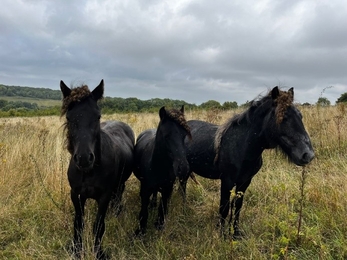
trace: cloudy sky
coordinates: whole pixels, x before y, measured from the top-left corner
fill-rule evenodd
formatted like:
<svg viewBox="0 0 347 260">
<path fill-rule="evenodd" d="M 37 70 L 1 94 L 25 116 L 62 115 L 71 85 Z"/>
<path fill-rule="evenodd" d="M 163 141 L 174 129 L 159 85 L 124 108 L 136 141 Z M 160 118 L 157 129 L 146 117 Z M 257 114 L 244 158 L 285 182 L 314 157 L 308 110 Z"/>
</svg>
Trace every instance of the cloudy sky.
<svg viewBox="0 0 347 260">
<path fill-rule="evenodd" d="M 343 92 L 347 92 L 347 2 L 343 0 L 313 0 L 303 1 L 255 0 L 232 1 L 226 0 L 177 0 L 173 1 L 143 0 L 80 0 L 68 1 L 30 0 L 2 0 L 0 14 L 0 84 L 50 88 L 58 89 L 61 78 L 68 85 L 86 83 L 92 88 L 104 78 L 106 95 L 113 97 L 136 97 L 140 99 L 161 98 L 181 99 L 196 105 L 209 100 L 226 101 L 235 101 L 240 104 L 264 94 L 277 84 L 285 88 L 294 87 L 296 101 L 314 103 L 322 96 L 328 98 L 333 105 Z"/>
</svg>

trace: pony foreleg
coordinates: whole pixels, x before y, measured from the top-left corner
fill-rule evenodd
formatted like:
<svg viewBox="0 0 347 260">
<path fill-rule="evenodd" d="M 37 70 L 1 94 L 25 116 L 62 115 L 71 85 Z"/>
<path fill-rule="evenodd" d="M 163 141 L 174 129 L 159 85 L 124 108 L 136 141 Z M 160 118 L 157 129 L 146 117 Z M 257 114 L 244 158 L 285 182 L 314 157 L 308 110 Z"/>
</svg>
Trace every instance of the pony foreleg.
<svg viewBox="0 0 347 260">
<path fill-rule="evenodd" d="M 186 191 L 187 182 L 189 178 L 190 177 L 196 184 L 200 185 L 200 184 L 196 179 L 195 175 L 190 170 L 186 176 L 182 177 L 179 178 L 179 185 L 181 193 L 183 199 L 183 203 L 186 204 L 186 196 L 187 198 Z"/>
<path fill-rule="evenodd" d="M 94 250 L 97 259 L 106 259 L 106 256 L 101 246 L 102 238 L 104 234 L 105 230 L 105 218 L 108 206 L 110 199 L 111 198 L 107 196 L 107 198 L 104 198 L 100 200 L 98 200 L 98 209 L 96 218 L 94 223 L 93 230 L 94 238 L 95 236 Z"/>
<path fill-rule="evenodd" d="M 74 230 L 73 243 L 72 247 L 73 253 L 77 258 L 81 258 L 82 244 L 82 235 L 84 224 L 83 222 L 84 210 L 86 199 L 85 197 L 80 196 L 72 190 L 71 191 L 70 196 L 75 209 L 74 226 Z"/>
<path fill-rule="evenodd" d="M 236 194 L 237 197 L 235 199 L 235 218 L 233 224 L 233 231 L 234 229 L 233 235 L 233 239 L 239 239 L 242 237 L 242 233 L 239 227 L 239 221 L 240 213 L 243 203 L 243 194 L 241 195 Z"/>
<path fill-rule="evenodd" d="M 226 219 L 229 212 L 230 206 L 230 200 L 231 190 L 233 187 L 233 183 L 231 180 L 227 179 L 222 179 L 221 182 L 221 189 L 220 206 L 219 210 L 220 216 L 220 226 L 222 235 L 226 235 L 225 234 L 224 232 Z"/>
<path fill-rule="evenodd" d="M 243 236 L 242 232 L 239 227 L 239 221 L 241 209 L 243 204 L 244 194 L 246 190 L 250 184 L 251 183 L 251 179 L 249 179 L 249 180 L 241 184 L 237 183 L 236 185 L 235 204 L 235 216 L 233 226 L 234 231 L 233 236 L 234 239 L 239 239 Z"/>
<path fill-rule="evenodd" d="M 168 213 L 168 205 L 173 189 L 173 183 L 168 186 L 162 188 L 162 195 L 158 210 L 158 217 L 156 222 L 155 225 L 158 230 L 162 230 L 164 226 L 165 220 L 165 218 Z"/>
</svg>

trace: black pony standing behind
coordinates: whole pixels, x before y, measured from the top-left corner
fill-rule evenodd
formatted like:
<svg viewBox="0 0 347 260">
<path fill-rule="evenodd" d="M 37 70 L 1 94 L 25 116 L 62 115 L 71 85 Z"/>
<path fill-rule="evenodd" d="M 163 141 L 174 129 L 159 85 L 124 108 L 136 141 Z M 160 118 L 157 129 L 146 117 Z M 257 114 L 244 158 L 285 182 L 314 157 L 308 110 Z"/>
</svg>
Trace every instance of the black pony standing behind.
<svg viewBox="0 0 347 260">
<path fill-rule="evenodd" d="M 308 135 L 303 125 L 301 112 L 293 105 L 294 91 L 292 87 L 288 92 L 282 91 L 275 87 L 264 97 L 251 103 L 250 107 L 245 112 L 230 119 L 223 125 L 219 126 L 196 120 L 188 121 L 192 136 L 192 141 L 186 139 L 187 151 L 187 157 L 191 171 L 206 178 L 221 180 L 220 205 L 219 209 L 222 231 L 224 231 L 225 221 L 229 212 L 231 191 L 236 185 L 236 193 L 235 200 L 234 238 L 240 237 L 241 233 L 238 225 L 240 212 L 243 201 L 243 194 L 251 183 L 252 178 L 260 169 L 262 165 L 262 152 L 266 149 L 272 149 L 278 147 L 286 154 L 291 161 L 300 166 L 308 164 L 314 157 L 314 152 Z M 189 174 L 180 180 L 184 192 Z M 230 222 L 234 203 L 231 203 Z"/>
<path fill-rule="evenodd" d="M 71 189 L 71 199 L 75 209 L 73 247 L 74 255 L 81 258 L 82 242 L 83 218 L 86 199 L 91 198 L 96 200 L 98 207 L 97 214 L 93 228 L 93 233 L 95 237 L 94 251 L 96 255 L 97 259 L 103 259 L 107 257 L 101 248 L 101 243 L 105 228 L 104 220 L 110 201 L 112 201 L 113 206 L 119 206 L 126 181 L 131 174 L 133 165 L 134 134 L 131 128 L 123 122 L 115 121 L 108 121 L 100 124 L 101 113 L 97 103 L 103 96 L 104 88 L 103 79 L 98 86 L 91 92 L 86 85 L 71 89 L 66 86 L 62 80 L 60 86 L 63 96 L 62 115 L 66 115 L 66 125 L 65 123 L 67 149 L 71 155 L 71 158 L 68 170 L 68 178 Z"/>
<path fill-rule="evenodd" d="M 147 129 L 138 136 L 135 148 L 135 162 L 134 173 L 141 183 L 140 193 L 141 199 L 141 210 L 139 216 L 140 228 L 135 231 L 135 235 L 143 235 L 146 231 L 148 216 L 148 208 L 151 194 L 155 194 L 159 191 L 162 195 L 158 210 L 158 218 L 155 224 L 157 229 L 162 229 L 165 221 L 165 217 L 168 211 L 168 203 L 172 193 L 174 183 L 177 177 L 185 176 L 189 170 L 189 166 L 186 157 L 186 149 L 184 143 L 185 136 L 191 137 L 190 130 L 184 117 L 184 107 L 182 106 L 181 110 L 166 110 L 164 106 L 159 110 L 160 121 L 157 129 Z"/>
</svg>

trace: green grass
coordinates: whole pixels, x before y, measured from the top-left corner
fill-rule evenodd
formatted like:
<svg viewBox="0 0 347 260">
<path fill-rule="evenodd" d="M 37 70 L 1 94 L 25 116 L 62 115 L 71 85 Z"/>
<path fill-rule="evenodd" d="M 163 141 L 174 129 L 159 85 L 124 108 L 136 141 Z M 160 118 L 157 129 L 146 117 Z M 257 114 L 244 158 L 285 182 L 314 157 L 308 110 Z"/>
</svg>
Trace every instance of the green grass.
<svg viewBox="0 0 347 260">
<path fill-rule="evenodd" d="M 317 158 L 305 169 L 304 197 L 301 196 L 302 175 L 303 169 L 287 162 L 283 156 L 275 151 L 264 151 L 264 166 L 255 177 L 246 193 L 240 220 L 240 226 L 245 234 L 244 240 L 236 241 L 221 238 L 216 225 L 218 218 L 219 192 L 219 181 L 197 177 L 201 185 L 197 185 L 189 181 L 187 189 L 187 203 L 183 205 L 180 193 L 175 190 L 171 201 L 165 229 L 161 232 L 156 230 L 153 225 L 157 212 L 151 211 L 148 226 L 148 232 L 143 239 L 132 239 L 133 232 L 138 226 L 138 214 L 140 209 L 139 190 L 139 181 L 133 176 L 129 179 L 123 196 L 125 208 L 118 218 L 108 213 L 106 220 L 106 231 L 103 241 L 103 246 L 113 259 L 224 259 L 308 259 L 347 259 L 347 228 L 346 224 L 347 206 L 346 194 L 347 188 L 347 161 L 346 157 L 347 131 L 338 132 L 334 117 L 343 115 L 340 127 L 346 130 L 346 116 L 337 107 L 323 109 L 309 108 L 302 109 L 306 127 L 311 135 Z M 0 119 L 0 223 L 0 259 L 70 259 L 69 249 L 72 237 L 73 208 L 69 196 L 69 188 L 66 176 L 69 155 L 63 146 L 62 119 L 58 117 L 14 118 L 4 118 Z M 106 116 L 102 119 L 119 119 L 130 124 L 138 135 L 142 130 L 155 126 L 157 122 L 157 114 L 123 114 Z M 95 203 L 89 200 L 86 208 L 84 240 L 84 259 L 93 259 L 92 248 L 93 243 L 92 226 L 95 215 Z M 197 118 L 206 120 L 210 115 L 199 111 L 199 115 L 187 113 L 187 119 Z M 222 123 L 231 113 L 221 113 L 217 119 Z M 303 198 L 303 210 L 300 216 L 300 202 Z M 302 222 L 298 236 L 298 222 L 301 217 Z"/>
</svg>

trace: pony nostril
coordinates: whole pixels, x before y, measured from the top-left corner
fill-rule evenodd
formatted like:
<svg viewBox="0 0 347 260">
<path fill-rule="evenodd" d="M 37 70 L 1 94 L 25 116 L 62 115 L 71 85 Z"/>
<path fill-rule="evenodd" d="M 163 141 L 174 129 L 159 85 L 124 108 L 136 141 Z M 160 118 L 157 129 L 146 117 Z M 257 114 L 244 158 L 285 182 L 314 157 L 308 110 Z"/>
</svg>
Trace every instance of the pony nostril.
<svg viewBox="0 0 347 260">
<path fill-rule="evenodd" d="M 314 157 L 313 153 L 304 153 L 302 157 L 303 161 L 308 162 L 310 162 Z"/>
<path fill-rule="evenodd" d="M 95 157 L 93 153 L 86 154 L 82 155 L 76 153 L 73 157 L 73 159 L 77 167 L 81 167 L 84 168 L 92 166 L 93 162 L 94 164 Z"/>
<path fill-rule="evenodd" d="M 89 162 L 93 162 L 94 160 L 94 154 L 90 153 L 89 158 Z"/>
<path fill-rule="evenodd" d="M 74 162 L 77 164 L 78 162 L 78 157 L 76 153 L 73 157 Z"/>
</svg>

